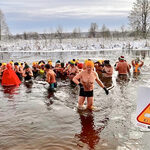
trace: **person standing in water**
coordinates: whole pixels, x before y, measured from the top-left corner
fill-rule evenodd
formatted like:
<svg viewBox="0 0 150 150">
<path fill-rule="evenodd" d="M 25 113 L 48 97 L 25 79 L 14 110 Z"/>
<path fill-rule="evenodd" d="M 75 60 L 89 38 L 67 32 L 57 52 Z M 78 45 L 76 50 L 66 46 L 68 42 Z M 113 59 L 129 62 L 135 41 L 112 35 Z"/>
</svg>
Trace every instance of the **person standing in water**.
<svg viewBox="0 0 150 150">
<path fill-rule="evenodd" d="M 85 64 L 86 69 L 81 72 L 78 74 L 73 78 L 73 82 L 80 86 L 80 90 L 78 102 L 78 108 L 81 109 L 83 108 L 83 106 L 86 96 L 87 98 L 87 109 L 93 109 L 93 103 L 94 99 L 93 94 L 94 85 L 94 81 L 96 81 L 99 85 L 101 87 L 104 89 L 107 95 L 109 94 L 109 91 L 105 88 L 103 84 L 99 79 L 97 74 L 94 70 L 93 72 L 94 67 L 94 63 L 92 61 L 88 60 Z"/>
<path fill-rule="evenodd" d="M 116 68 L 114 69 L 119 72 L 118 73 L 117 81 L 123 80 L 124 81 L 129 81 L 128 75 L 128 73 L 130 77 L 130 66 L 126 61 L 124 58 L 124 56 L 121 56 L 118 63 L 117 64 Z"/>
<path fill-rule="evenodd" d="M 110 64 L 110 61 L 109 60 L 105 60 L 104 62 L 104 66 L 102 72 L 103 77 L 102 80 L 103 84 L 108 88 L 112 86 L 112 80 L 113 68 Z"/>
<path fill-rule="evenodd" d="M 133 75 L 135 76 L 140 74 L 141 67 L 143 66 L 144 62 L 142 61 L 138 58 L 134 60 L 132 60 L 131 64 L 132 62 L 133 70 Z"/>
<path fill-rule="evenodd" d="M 23 76 L 25 81 L 31 81 L 31 80 L 33 76 L 33 74 L 32 69 L 27 65 L 29 64 L 25 64 L 24 71 L 23 70 L 23 75 L 21 76 Z"/>
<path fill-rule="evenodd" d="M 20 69 L 19 64 L 20 63 L 16 62 L 14 64 L 14 70 L 20 80 L 21 82 L 22 80 L 22 78 L 23 70 Z"/>
<path fill-rule="evenodd" d="M 45 66 L 46 76 L 46 80 L 49 84 L 50 85 L 49 88 L 50 91 L 54 91 L 54 87 L 55 89 L 57 87 L 56 76 L 55 72 L 52 70 L 49 64 L 46 64 Z"/>
<path fill-rule="evenodd" d="M 0 67 L 0 81 L 2 79 L 3 73 L 7 68 L 6 66 L 7 64 L 6 63 L 2 63 Z"/>
<path fill-rule="evenodd" d="M 69 63 L 70 65 L 63 71 L 66 72 L 67 71 L 68 72 L 68 76 L 70 80 L 72 86 L 73 84 L 74 86 L 73 78 L 77 75 L 75 74 L 79 73 L 79 70 L 77 66 L 75 66 L 75 63 L 72 59 Z"/>
<path fill-rule="evenodd" d="M 0 80 L 1 82 L 2 74 L 2 63 L 0 63 Z"/>
</svg>

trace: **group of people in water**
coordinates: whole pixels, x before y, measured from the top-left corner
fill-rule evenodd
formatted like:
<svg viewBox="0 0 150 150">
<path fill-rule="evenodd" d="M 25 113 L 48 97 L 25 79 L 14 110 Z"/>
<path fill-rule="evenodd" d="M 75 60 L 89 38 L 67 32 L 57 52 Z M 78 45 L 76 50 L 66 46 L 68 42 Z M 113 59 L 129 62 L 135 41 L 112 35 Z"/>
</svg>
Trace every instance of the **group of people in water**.
<svg viewBox="0 0 150 150">
<path fill-rule="evenodd" d="M 94 97 L 93 98 L 94 82 L 96 81 L 100 87 L 104 89 L 104 90 L 107 95 L 109 94 L 109 90 L 108 89 L 112 84 L 112 78 L 114 68 L 118 73 L 118 77 L 117 80 L 128 80 L 128 76 L 130 76 L 131 72 L 130 74 L 131 65 L 125 60 L 124 56 L 120 56 L 114 66 L 114 67 L 111 65 L 109 60 L 99 60 L 95 62 L 94 62 L 90 59 L 85 60 L 83 64 L 77 59 L 73 59 L 67 63 L 60 62 L 60 60 L 57 61 L 54 67 L 52 61 L 48 60 L 47 64 L 46 62 L 42 60 L 38 62 L 33 62 L 31 68 L 25 61 L 24 63 L 20 63 L 11 61 L 8 63 L 0 63 L 0 77 L 1 85 L 4 86 L 18 86 L 20 85 L 22 81 L 27 82 L 32 82 L 32 78 L 39 80 L 40 79 L 44 80 L 49 83 L 49 90 L 52 91 L 57 87 L 57 78 L 61 78 L 63 80 L 69 78 L 71 85 L 75 86 L 79 85 L 80 89 L 78 103 L 78 108 L 81 109 L 83 108 L 85 100 L 86 97 L 87 99 L 87 104 L 86 108 L 89 109 L 93 109 L 93 105 Z M 136 76 L 140 74 L 140 70 L 144 63 L 143 61 L 142 61 L 138 58 L 137 58 L 131 62 L 133 69 L 133 75 Z"/>
</svg>

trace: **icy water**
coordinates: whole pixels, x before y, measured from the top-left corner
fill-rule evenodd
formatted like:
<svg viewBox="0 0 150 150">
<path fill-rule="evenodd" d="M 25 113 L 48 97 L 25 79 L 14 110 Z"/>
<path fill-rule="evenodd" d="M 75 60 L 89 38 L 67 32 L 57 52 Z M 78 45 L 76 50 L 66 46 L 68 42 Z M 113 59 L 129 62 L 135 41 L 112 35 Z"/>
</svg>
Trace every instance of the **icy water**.
<svg viewBox="0 0 150 150">
<path fill-rule="evenodd" d="M 115 72 L 113 76 L 113 83 L 114 87 L 108 96 L 106 96 L 103 90 L 95 83 L 94 95 L 95 99 L 94 104 L 98 109 L 98 111 L 92 112 L 87 111 L 85 112 L 78 112 L 76 108 L 78 96 L 78 89 L 70 86 L 69 81 L 64 81 L 58 80 L 58 86 L 57 91 L 53 94 L 48 92 L 46 82 L 36 81 L 34 79 L 33 84 L 26 84 L 22 83 L 20 87 L 13 88 L 4 88 L 0 86 L 0 150 L 149 150 L 150 146 L 149 142 L 150 136 L 150 132 L 143 132 L 135 126 L 136 101 L 137 89 L 140 86 L 149 86 L 150 82 L 150 74 L 145 74 L 150 72 L 150 64 L 149 66 L 150 59 L 147 53 L 129 53 L 123 52 L 126 58 L 129 62 L 138 55 L 144 60 L 145 64 L 142 70 L 143 74 L 136 79 L 131 76 L 130 81 L 124 84 L 116 82 L 117 73 Z M 35 55 L 30 53 L 31 56 L 25 56 L 21 58 L 22 54 L 11 55 L 11 58 L 7 58 L 8 60 L 14 57 L 14 61 L 19 59 L 21 60 L 30 62 L 36 60 L 42 59 L 46 60 L 50 57 L 53 61 L 64 58 L 65 60 L 78 57 L 83 59 L 87 58 L 100 59 L 110 59 L 112 66 L 122 53 L 122 52 L 118 52 L 110 53 L 106 52 L 84 53 L 84 55 L 79 54 L 82 52 L 74 53 L 61 53 L 49 54 L 49 56 Z"/>
</svg>

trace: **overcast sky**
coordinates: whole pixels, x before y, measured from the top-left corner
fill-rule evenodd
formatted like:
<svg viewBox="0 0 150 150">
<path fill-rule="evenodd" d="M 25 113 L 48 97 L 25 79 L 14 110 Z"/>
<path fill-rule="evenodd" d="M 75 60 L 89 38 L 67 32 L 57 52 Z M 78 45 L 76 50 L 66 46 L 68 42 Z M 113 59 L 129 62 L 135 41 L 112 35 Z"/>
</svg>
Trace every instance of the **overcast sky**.
<svg viewBox="0 0 150 150">
<path fill-rule="evenodd" d="M 119 29 L 123 25 L 128 26 L 128 18 L 127 18 L 135 0 L 0 0 L 0 8 L 5 15 L 6 20 L 10 30 L 13 34 L 18 33 L 34 31 L 39 32 L 48 32 L 55 31 L 58 26 L 62 26 L 63 30 L 67 32 L 72 31 L 76 27 L 80 27 L 81 31 L 85 31 L 89 29 L 91 22 L 96 22 L 100 28 L 104 24 L 111 29 Z"/>
</svg>

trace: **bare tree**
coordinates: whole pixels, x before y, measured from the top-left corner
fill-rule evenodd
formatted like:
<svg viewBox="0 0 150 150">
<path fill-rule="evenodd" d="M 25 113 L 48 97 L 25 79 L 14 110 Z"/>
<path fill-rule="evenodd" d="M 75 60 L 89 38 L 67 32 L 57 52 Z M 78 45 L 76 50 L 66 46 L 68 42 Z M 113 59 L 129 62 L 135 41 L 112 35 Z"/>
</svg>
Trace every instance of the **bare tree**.
<svg viewBox="0 0 150 150">
<path fill-rule="evenodd" d="M 61 44 L 62 42 L 62 38 L 63 38 L 62 34 L 63 36 L 63 28 L 61 26 L 58 26 L 57 30 L 56 28 L 56 36 L 59 40 Z"/>
<path fill-rule="evenodd" d="M 128 17 L 129 19 L 130 25 L 135 32 L 139 35 L 142 35 L 142 37 L 147 38 L 147 35 L 150 28 L 150 1 L 148 0 L 135 0 L 137 1 L 133 3 L 133 7 Z"/>
<path fill-rule="evenodd" d="M 101 33 L 103 38 L 107 38 L 111 36 L 111 34 L 109 30 L 105 25 L 104 23 L 101 29 Z"/>
<path fill-rule="evenodd" d="M 23 39 L 26 40 L 28 39 L 28 35 L 25 31 L 23 34 Z"/>
<path fill-rule="evenodd" d="M 75 38 L 80 38 L 81 37 L 81 33 L 80 28 L 74 28 L 73 30 L 72 37 Z"/>
<path fill-rule="evenodd" d="M 98 30 L 98 25 L 95 23 L 91 23 L 91 25 L 89 31 L 89 37 L 94 37 L 95 38 L 96 37 L 96 33 Z"/>
<path fill-rule="evenodd" d="M 2 37 L 6 38 L 4 39 L 9 38 L 10 33 L 9 30 L 9 29 L 5 20 L 4 14 L 3 14 L 1 10 L 0 11 L 0 40 L 2 40 Z"/>
<path fill-rule="evenodd" d="M 125 30 L 125 26 L 123 24 L 121 27 L 121 33 L 123 38 L 125 38 L 127 31 Z"/>
</svg>

